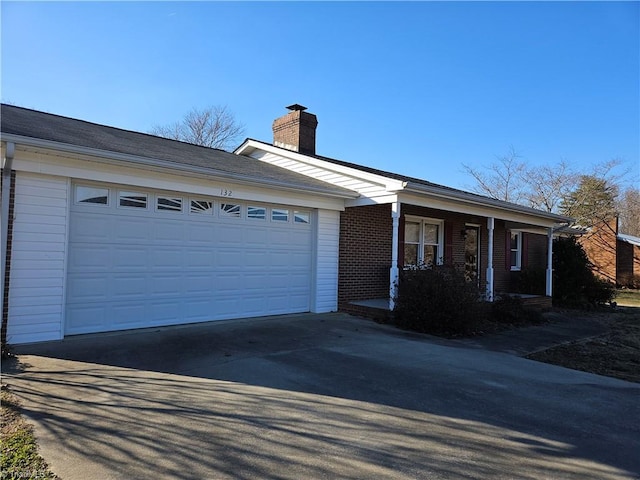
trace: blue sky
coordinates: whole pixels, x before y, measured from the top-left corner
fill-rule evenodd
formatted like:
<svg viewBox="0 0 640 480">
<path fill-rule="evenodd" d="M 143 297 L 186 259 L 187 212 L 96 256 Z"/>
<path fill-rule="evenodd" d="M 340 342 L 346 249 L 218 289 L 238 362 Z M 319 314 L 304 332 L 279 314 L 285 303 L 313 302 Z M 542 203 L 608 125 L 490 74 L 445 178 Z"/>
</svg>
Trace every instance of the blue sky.
<svg viewBox="0 0 640 480">
<path fill-rule="evenodd" d="M 39 2 L 1 2 L 2 25 L 1 100 L 27 107 L 138 131 L 148 131 L 153 125 L 172 123 L 193 107 L 225 104 L 246 127 L 246 136 L 270 142 L 272 120 L 286 112 L 285 105 L 301 103 L 318 116 L 317 153 L 465 189 L 474 182 L 462 170 L 462 163 L 481 167 L 508 153 L 511 146 L 530 164 L 556 163 L 562 158 L 583 171 L 600 162 L 619 157 L 633 171 L 632 180 L 640 177 L 640 2 L 282 2 L 175 2 L 43 3 Z"/>
</svg>

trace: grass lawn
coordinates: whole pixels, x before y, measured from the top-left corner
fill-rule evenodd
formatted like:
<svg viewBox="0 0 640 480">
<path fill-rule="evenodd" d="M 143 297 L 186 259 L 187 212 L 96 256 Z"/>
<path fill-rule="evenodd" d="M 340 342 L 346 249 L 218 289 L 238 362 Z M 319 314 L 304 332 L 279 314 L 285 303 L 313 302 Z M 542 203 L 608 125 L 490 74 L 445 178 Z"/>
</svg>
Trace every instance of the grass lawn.
<svg viewBox="0 0 640 480">
<path fill-rule="evenodd" d="M 640 307 L 640 290 L 630 289 L 621 289 L 617 290 L 617 294 L 615 300 L 618 305 L 623 306 L 629 306 Z"/>
<path fill-rule="evenodd" d="M 20 407 L 16 398 L 8 389 L 3 388 L 0 398 L 1 402 L 1 427 L 0 431 L 1 459 L 0 471 L 2 480 L 14 479 L 18 480 L 31 479 L 45 480 L 58 478 L 49 470 L 45 461 L 39 456 L 36 442 L 33 433 L 32 426 L 26 423 L 22 418 L 19 411 Z"/>
</svg>

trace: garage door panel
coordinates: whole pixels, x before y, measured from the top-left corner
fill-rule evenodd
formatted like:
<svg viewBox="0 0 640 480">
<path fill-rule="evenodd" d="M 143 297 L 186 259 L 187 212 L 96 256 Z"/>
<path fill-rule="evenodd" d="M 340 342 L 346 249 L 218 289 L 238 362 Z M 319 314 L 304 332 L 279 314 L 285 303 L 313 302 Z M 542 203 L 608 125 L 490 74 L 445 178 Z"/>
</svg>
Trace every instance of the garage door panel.
<svg viewBox="0 0 640 480">
<path fill-rule="evenodd" d="M 152 226 L 152 222 L 150 219 L 142 217 L 116 217 L 117 221 L 113 227 L 112 234 L 109 235 L 114 243 L 129 245 L 132 244 L 148 244 L 151 239 Z"/>
<path fill-rule="evenodd" d="M 180 220 L 176 221 L 164 220 L 159 220 L 154 222 L 153 235 L 152 241 L 156 244 L 163 244 L 167 243 L 173 245 L 182 245 L 185 239 L 183 222 Z"/>
<path fill-rule="evenodd" d="M 126 328 L 135 328 L 144 326 L 144 320 L 146 316 L 146 303 L 132 302 L 125 302 L 121 303 L 115 304 L 109 309 L 109 315 L 110 323 L 105 325 L 105 329 L 110 330 L 114 330 Z"/>
<path fill-rule="evenodd" d="M 202 244 L 209 245 L 214 241 L 216 237 L 215 225 L 213 224 L 198 223 L 186 222 L 185 228 L 186 234 L 186 242 L 190 245 L 198 245 Z"/>
<path fill-rule="evenodd" d="M 236 247 L 241 244 L 244 244 L 244 230 L 243 226 L 239 225 L 230 225 L 226 222 L 221 224 L 219 229 L 216 230 L 215 242 L 222 246 L 231 246 Z"/>
<path fill-rule="evenodd" d="M 150 270 L 159 272 L 167 269 L 176 270 L 182 270 L 184 262 L 183 257 L 183 253 L 181 249 L 177 248 L 156 247 L 151 249 L 150 254 L 151 260 L 150 265 L 147 266 Z"/>
<path fill-rule="evenodd" d="M 68 330 L 80 333 L 85 333 L 97 331 L 104 331 L 106 326 L 106 317 L 107 313 L 105 308 L 100 304 L 95 305 L 68 305 L 67 309 L 66 322 Z"/>
<path fill-rule="evenodd" d="M 149 263 L 149 247 L 131 245 L 127 246 L 115 245 L 107 245 L 104 250 L 111 260 L 113 265 L 113 271 L 117 272 L 128 271 L 136 271 L 146 270 Z"/>
<path fill-rule="evenodd" d="M 69 276 L 67 286 L 67 293 L 68 297 L 73 299 L 74 302 L 82 303 L 89 302 L 106 302 L 110 297 L 109 292 L 109 288 L 111 284 L 110 277 L 102 275 L 97 277 L 95 274 L 86 274 L 84 275 L 76 274 Z"/>
<path fill-rule="evenodd" d="M 89 270 L 96 271 L 107 271 L 110 269 L 111 257 L 108 246 L 107 248 L 100 245 L 92 244 L 75 244 L 70 251 L 68 259 L 68 268 L 77 271 L 85 271 Z"/>
<path fill-rule="evenodd" d="M 312 251 L 311 229 L 309 225 L 271 222 L 268 214 L 266 219 L 226 218 L 220 216 L 218 207 L 215 214 L 197 215 L 187 212 L 178 213 L 100 205 L 73 205 L 71 211 L 67 295 L 66 334 L 73 334 L 186 323 L 201 321 L 308 311 L 310 306 Z M 150 205 L 154 204 L 153 193 L 149 192 Z"/>
<path fill-rule="evenodd" d="M 131 273 L 133 274 L 120 274 L 114 275 L 111 279 L 111 289 L 112 293 L 111 298 L 116 302 L 121 301 L 134 300 L 144 301 L 148 295 L 148 281 L 146 275 L 137 274 Z"/>
</svg>

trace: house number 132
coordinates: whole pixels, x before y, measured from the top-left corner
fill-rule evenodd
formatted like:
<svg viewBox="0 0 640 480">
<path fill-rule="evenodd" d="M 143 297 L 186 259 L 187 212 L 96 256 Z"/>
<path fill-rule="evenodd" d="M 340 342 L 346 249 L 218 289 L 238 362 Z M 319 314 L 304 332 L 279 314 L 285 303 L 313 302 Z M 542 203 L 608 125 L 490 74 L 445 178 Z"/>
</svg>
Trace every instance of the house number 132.
<svg viewBox="0 0 640 480">
<path fill-rule="evenodd" d="M 232 190 L 226 189 L 224 189 L 224 188 L 220 190 L 220 195 L 223 197 L 231 197 L 232 195 Z"/>
</svg>

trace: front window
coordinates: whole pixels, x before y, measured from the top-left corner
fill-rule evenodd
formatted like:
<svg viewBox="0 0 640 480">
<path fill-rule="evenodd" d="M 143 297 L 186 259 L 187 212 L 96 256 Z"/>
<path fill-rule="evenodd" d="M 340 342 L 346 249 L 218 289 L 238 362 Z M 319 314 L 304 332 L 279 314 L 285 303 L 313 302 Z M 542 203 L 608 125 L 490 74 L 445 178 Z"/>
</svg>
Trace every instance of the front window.
<svg viewBox="0 0 640 480">
<path fill-rule="evenodd" d="M 512 271 L 516 271 L 521 269 L 522 247 L 522 233 L 511 231 L 510 234 L 510 265 Z"/>
<path fill-rule="evenodd" d="M 406 218 L 405 223 L 404 256 L 404 266 L 412 266 L 441 264 L 443 255 L 443 236 L 442 221 L 430 219 Z"/>
</svg>

